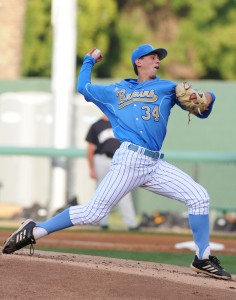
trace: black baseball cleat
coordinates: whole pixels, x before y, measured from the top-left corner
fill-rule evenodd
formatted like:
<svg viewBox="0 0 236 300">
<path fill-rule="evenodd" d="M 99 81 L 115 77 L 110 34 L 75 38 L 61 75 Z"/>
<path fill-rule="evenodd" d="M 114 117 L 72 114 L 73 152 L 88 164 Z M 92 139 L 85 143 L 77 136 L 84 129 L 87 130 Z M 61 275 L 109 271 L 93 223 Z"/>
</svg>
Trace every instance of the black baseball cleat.
<svg viewBox="0 0 236 300">
<path fill-rule="evenodd" d="M 30 254 L 33 254 L 33 244 L 37 243 L 36 242 L 35 239 L 33 235 L 33 229 L 36 225 L 36 223 L 31 219 L 27 219 L 22 223 L 21 227 L 10 236 L 5 242 L 3 247 L 2 252 L 6 254 L 10 254 L 28 245 L 31 245 Z"/>
<path fill-rule="evenodd" d="M 231 274 L 230 274 L 223 269 L 220 264 L 220 262 L 215 256 L 211 256 L 211 254 L 208 259 L 199 260 L 197 256 L 196 255 L 191 265 L 191 268 L 198 273 L 203 273 L 209 276 L 210 276 L 221 279 L 228 280 L 232 279 Z"/>
</svg>

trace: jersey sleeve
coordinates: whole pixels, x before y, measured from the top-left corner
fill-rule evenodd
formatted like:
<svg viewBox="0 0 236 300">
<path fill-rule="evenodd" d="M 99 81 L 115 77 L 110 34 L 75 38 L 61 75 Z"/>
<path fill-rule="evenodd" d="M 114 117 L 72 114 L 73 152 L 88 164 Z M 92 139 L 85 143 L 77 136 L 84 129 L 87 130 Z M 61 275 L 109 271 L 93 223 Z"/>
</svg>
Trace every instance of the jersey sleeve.
<svg viewBox="0 0 236 300">
<path fill-rule="evenodd" d="M 98 106 L 106 115 L 109 115 L 109 111 L 111 110 L 112 102 L 111 104 L 110 89 L 111 85 L 109 86 L 105 86 L 93 84 L 91 82 L 91 76 L 93 67 L 95 63 L 95 59 L 93 57 L 86 55 L 84 59 L 83 64 L 79 73 L 77 85 L 77 91 L 83 95 L 86 101 L 91 102 L 92 102 Z"/>
<path fill-rule="evenodd" d="M 91 83 L 91 76 L 93 67 L 95 63 L 95 59 L 93 57 L 86 55 L 78 77 L 77 91 L 79 92 L 85 97 L 86 101 L 92 101 L 92 102 L 100 100 L 101 101 L 104 97 L 105 90 L 105 86 L 97 85 Z"/>
</svg>

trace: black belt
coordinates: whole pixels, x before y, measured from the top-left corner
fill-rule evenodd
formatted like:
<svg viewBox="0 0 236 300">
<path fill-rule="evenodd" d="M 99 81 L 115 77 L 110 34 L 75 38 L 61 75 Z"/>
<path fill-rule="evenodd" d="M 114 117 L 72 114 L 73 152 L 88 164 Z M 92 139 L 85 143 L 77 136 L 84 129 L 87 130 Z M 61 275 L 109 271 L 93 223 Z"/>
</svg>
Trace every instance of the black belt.
<svg viewBox="0 0 236 300">
<path fill-rule="evenodd" d="M 130 144 L 128 147 L 128 149 L 132 151 L 137 152 L 138 152 L 140 148 L 141 151 L 140 152 L 144 154 L 146 156 L 150 157 L 154 159 L 160 159 L 164 158 L 164 154 L 159 152 L 155 152 L 147 149 L 145 149 L 133 144 Z"/>
</svg>

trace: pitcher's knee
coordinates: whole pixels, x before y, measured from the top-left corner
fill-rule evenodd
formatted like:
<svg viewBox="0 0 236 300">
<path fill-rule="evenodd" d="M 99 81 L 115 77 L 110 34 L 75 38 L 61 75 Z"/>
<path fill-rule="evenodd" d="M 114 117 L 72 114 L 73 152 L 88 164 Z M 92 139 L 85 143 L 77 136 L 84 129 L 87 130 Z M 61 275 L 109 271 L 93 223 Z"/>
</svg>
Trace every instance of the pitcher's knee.
<svg viewBox="0 0 236 300">
<path fill-rule="evenodd" d="M 193 186 L 191 196 L 185 203 L 187 204 L 189 214 L 195 214 L 193 215 L 202 214 L 209 214 L 210 197 L 206 189 L 199 184 L 195 182 L 195 183 Z"/>
<path fill-rule="evenodd" d="M 210 200 L 208 196 L 207 198 L 195 199 L 191 201 L 188 205 L 188 213 L 191 214 L 195 215 L 198 214 L 209 214 L 209 210 Z"/>
</svg>

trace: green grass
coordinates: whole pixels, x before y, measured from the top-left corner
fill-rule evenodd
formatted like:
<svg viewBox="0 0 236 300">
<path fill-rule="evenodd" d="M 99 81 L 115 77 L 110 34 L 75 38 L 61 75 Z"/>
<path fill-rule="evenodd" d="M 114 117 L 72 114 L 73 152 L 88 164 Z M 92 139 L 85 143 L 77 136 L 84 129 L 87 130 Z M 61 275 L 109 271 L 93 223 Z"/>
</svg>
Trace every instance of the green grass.
<svg viewBox="0 0 236 300">
<path fill-rule="evenodd" d="M 40 247 L 39 250 L 59 252 L 67 253 L 88 255 L 115 258 L 126 259 L 138 261 L 144 261 L 157 263 L 170 264 L 189 267 L 193 259 L 194 255 L 193 253 L 185 253 L 153 252 L 131 251 L 106 250 L 92 250 L 82 249 L 60 248 L 52 248 Z M 236 255 L 222 254 L 217 254 L 217 258 L 219 258 L 221 262 L 223 267 L 229 272 L 236 275 Z"/>
</svg>

